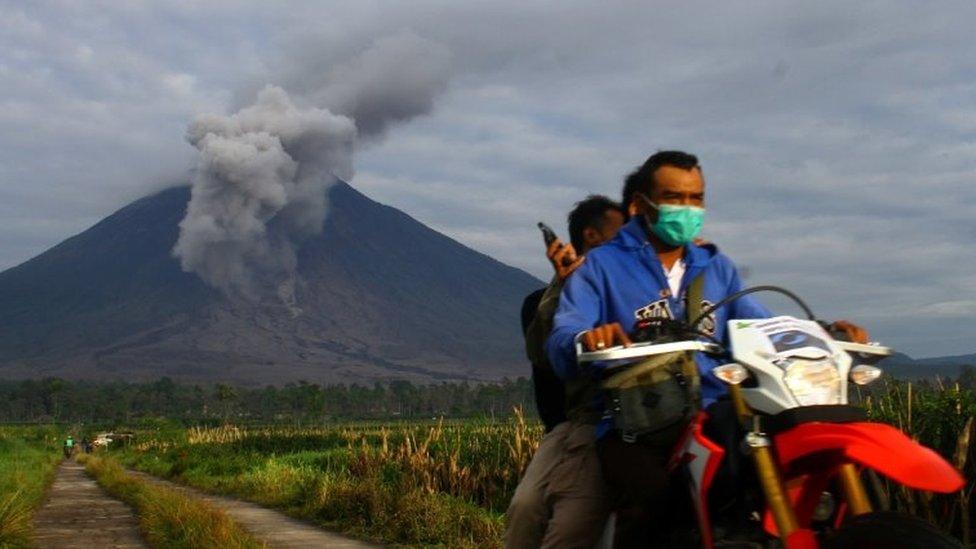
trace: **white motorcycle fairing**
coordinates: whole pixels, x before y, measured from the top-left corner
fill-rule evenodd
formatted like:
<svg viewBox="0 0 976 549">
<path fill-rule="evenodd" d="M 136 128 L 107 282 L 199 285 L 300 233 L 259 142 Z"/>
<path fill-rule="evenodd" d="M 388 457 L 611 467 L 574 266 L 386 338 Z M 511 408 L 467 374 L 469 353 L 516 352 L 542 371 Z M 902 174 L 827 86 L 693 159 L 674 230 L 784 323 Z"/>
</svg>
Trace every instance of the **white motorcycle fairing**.
<svg viewBox="0 0 976 549">
<path fill-rule="evenodd" d="M 734 360 L 746 366 L 757 382 L 741 386 L 745 399 L 754 409 L 770 414 L 776 414 L 785 410 L 811 404 L 811 401 L 801 401 L 795 392 L 806 375 L 827 388 L 821 388 L 822 395 L 815 399 L 815 404 L 847 404 L 847 379 L 852 361 L 850 355 L 838 346 L 817 322 L 786 316 L 780 316 L 767 319 L 728 320 L 728 332 Z M 794 376 L 800 379 L 791 387 L 787 381 L 787 373 L 791 367 L 807 369 Z"/>
</svg>

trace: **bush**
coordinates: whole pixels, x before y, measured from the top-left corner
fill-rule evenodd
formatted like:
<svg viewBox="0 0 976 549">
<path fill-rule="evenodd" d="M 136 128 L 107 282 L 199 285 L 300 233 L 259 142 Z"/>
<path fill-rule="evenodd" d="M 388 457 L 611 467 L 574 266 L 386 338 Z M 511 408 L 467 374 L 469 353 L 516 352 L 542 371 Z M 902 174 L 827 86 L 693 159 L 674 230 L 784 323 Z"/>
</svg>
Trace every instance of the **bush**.
<svg viewBox="0 0 976 549">
<path fill-rule="evenodd" d="M 86 464 L 86 471 L 96 478 L 97 482 L 112 494 L 136 508 L 142 530 L 151 544 L 158 547 L 177 548 L 255 548 L 264 546 L 238 526 L 223 512 L 202 501 L 189 497 L 174 490 L 134 478 L 126 473 L 115 459 L 82 455 L 78 459 Z"/>
</svg>

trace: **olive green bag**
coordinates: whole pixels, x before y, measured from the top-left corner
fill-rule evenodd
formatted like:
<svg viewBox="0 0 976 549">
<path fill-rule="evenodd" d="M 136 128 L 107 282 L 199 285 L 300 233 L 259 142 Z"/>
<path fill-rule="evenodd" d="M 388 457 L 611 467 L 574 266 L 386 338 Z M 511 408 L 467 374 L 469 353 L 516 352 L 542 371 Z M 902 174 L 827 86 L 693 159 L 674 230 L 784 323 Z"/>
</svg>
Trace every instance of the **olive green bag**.
<svg viewBox="0 0 976 549">
<path fill-rule="evenodd" d="M 631 365 L 605 379 L 602 384 L 607 400 L 607 407 L 613 419 L 615 427 L 624 441 L 631 442 L 652 437 L 676 438 L 683 432 L 683 428 L 694 416 L 700 408 L 700 376 L 693 351 L 681 351 L 651 356 L 644 360 Z M 692 281 L 687 294 L 686 312 L 689 322 L 697 317 L 702 309 L 703 276 L 699 275 Z M 657 440 L 656 443 L 666 444 L 670 441 Z"/>
</svg>

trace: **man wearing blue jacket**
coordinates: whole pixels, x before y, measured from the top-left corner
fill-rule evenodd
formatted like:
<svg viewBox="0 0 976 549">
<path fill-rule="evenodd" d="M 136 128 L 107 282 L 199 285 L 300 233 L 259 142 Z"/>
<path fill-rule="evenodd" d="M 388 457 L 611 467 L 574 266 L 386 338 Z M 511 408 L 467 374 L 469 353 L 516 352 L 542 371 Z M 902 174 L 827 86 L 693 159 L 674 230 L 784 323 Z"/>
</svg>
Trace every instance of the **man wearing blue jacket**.
<svg viewBox="0 0 976 549">
<path fill-rule="evenodd" d="M 741 282 L 734 263 L 712 245 L 698 246 L 692 243 L 702 228 L 705 210 L 704 180 L 696 156 L 679 151 L 662 151 L 653 155 L 628 179 L 639 182 L 634 190 L 634 215 L 612 240 L 590 252 L 586 260 L 568 280 L 562 292 L 552 331 L 547 343 L 547 351 L 555 372 L 566 381 L 568 389 L 586 400 L 584 412 L 571 419 L 576 422 L 580 443 L 574 456 L 567 456 L 580 471 L 580 477 L 590 478 L 600 467 L 596 454 L 596 440 L 611 433 L 613 426 L 604 409 L 597 365 L 585 366 L 576 363 L 576 342 L 580 341 L 586 350 L 597 350 L 630 342 L 627 334 L 637 321 L 660 318 L 685 319 L 687 286 L 699 275 L 703 276 L 703 308 L 741 289 Z M 713 312 L 699 327 L 717 340 L 724 340 L 727 319 L 769 317 L 769 312 L 749 295 Z M 710 373 L 717 364 L 712 357 L 699 353 L 696 358 L 701 375 L 702 408 L 707 407 L 726 392 L 724 384 Z M 589 482 L 572 496 L 595 502 L 590 508 L 595 513 L 606 513 L 608 496 L 605 484 Z M 854 340 L 867 340 L 863 331 L 849 323 L 837 322 L 836 327 L 845 330 Z M 575 522 L 576 518 L 567 518 L 549 523 Z M 664 475 L 662 460 L 659 475 Z M 596 517 L 586 517 L 592 523 Z M 644 470 L 643 475 L 655 473 Z"/>
<path fill-rule="evenodd" d="M 713 245 L 699 246 L 692 243 L 701 230 L 704 216 L 704 181 L 696 156 L 678 151 L 661 151 L 650 157 L 636 174 L 647 182 L 635 194 L 636 213 L 612 240 L 593 252 L 568 281 L 563 291 L 547 347 L 554 370 L 566 380 L 584 375 L 575 360 L 577 335 L 589 351 L 630 342 L 627 335 L 637 321 L 658 318 L 684 319 L 685 314 L 684 291 L 689 282 L 701 273 L 704 277 L 703 296 L 707 305 L 743 289 L 734 263 Z M 726 319 L 732 318 L 766 318 L 770 313 L 749 295 L 715 311 L 701 326 L 719 341 L 724 337 Z M 709 374 L 716 361 L 701 353 L 698 362 L 702 377 L 703 408 L 727 391 L 722 382 Z M 603 422 L 599 434 L 605 433 L 610 424 Z"/>
</svg>

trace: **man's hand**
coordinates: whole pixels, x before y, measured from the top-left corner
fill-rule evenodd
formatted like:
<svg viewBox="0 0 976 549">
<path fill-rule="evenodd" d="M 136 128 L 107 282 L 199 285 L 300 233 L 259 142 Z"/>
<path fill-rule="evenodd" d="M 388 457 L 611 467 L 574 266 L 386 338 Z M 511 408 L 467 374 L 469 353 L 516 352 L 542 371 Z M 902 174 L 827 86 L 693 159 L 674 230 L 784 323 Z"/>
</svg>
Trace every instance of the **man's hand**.
<svg viewBox="0 0 976 549">
<path fill-rule="evenodd" d="M 571 244 L 563 244 L 557 239 L 551 243 L 547 250 L 546 256 L 551 262 L 559 280 L 563 281 L 579 267 L 585 259 L 585 257 L 577 257 L 575 250 Z"/>
<path fill-rule="evenodd" d="M 626 347 L 631 345 L 631 341 L 628 336 L 619 323 L 612 323 L 596 327 L 582 334 L 581 341 L 585 350 L 590 351 L 602 350 L 619 344 Z"/>
<path fill-rule="evenodd" d="M 868 343 L 869 337 L 868 332 L 864 329 L 846 320 L 839 320 L 834 322 L 830 326 L 830 330 L 843 332 L 851 342 L 864 344 Z"/>
</svg>

